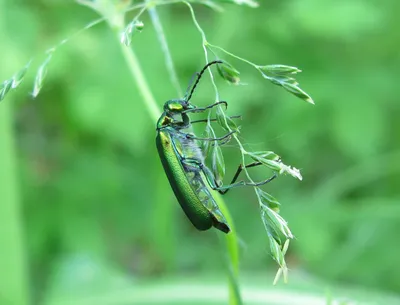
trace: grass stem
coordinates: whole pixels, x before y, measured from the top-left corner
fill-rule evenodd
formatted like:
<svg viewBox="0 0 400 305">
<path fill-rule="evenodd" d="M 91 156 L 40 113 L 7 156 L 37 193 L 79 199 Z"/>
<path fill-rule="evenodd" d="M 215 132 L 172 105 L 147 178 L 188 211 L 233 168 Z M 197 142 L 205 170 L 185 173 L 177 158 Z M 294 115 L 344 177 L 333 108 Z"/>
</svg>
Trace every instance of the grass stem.
<svg viewBox="0 0 400 305">
<path fill-rule="evenodd" d="M 17 305 L 27 305 L 29 302 L 28 297 L 26 263 L 23 242 L 23 226 L 21 216 L 20 196 L 17 181 L 17 169 L 14 145 L 14 140 L 12 126 L 12 113 L 10 105 L 10 100 L 0 103 L 0 198 L 0 246 L 1 250 L 0 271 L 0 304 Z"/>
</svg>

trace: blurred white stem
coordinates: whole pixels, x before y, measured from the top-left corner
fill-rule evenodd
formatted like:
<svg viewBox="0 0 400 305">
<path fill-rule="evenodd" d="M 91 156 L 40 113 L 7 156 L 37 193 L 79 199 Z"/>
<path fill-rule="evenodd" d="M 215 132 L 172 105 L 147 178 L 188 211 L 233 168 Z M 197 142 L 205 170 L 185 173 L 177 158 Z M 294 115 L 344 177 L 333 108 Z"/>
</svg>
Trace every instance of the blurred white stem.
<svg viewBox="0 0 400 305">
<path fill-rule="evenodd" d="M 178 78 L 169 48 L 163 28 L 158 14 L 155 6 L 151 6 L 149 5 L 147 10 L 148 10 L 151 19 L 154 27 L 165 58 L 165 62 L 169 73 L 170 79 L 177 92 L 179 97 L 182 97 L 182 90 Z M 146 0 L 146 4 L 150 2 L 149 0 Z"/>
<path fill-rule="evenodd" d="M 161 113 L 147 82 L 138 61 L 136 55 L 131 47 L 126 46 L 119 42 L 119 45 L 126 61 L 129 69 L 143 99 L 143 101 L 153 121 L 157 121 Z M 117 34 L 118 43 L 119 41 L 119 31 Z"/>
</svg>

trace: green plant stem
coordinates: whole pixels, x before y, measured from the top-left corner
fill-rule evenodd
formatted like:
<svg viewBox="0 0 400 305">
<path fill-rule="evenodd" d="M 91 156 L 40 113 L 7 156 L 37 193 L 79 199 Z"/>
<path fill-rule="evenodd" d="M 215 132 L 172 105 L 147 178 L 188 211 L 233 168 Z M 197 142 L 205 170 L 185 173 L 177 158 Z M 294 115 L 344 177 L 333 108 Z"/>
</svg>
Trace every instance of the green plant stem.
<svg viewBox="0 0 400 305">
<path fill-rule="evenodd" d="M 7 100 L 0 103 L 0 253 L 1 257 L 0 262 L 0 304 L 15 305 L 29 305 L 28 282 L 26 259 L 24 250 L 23 231 L 23 226 L 21 214 L 20 197 L 17 179 L 17 165 L 14 143 L 12 111 L 10 104 L 11 100 Z M 0 39 L 4 45 L 11 45 L 8 39 L 5 23 L 5 5 L 0 0 Z M 0 73 L 7 73 L 6 68 L 4 67 Z M 5 53 L 3 58 L 8 58 Z M 9 37 L 12 37 L 11 32 Z"/>
<path fill-rule="evenodd" d="M 19 305 L 27 305 L 29 302 L 28 297 L 26 264 L 23 243 L 23 228 L 20 210 L 19 191 L 17 183 L 16 171 L 16 163 L 12 125 L 12 115 L 9 100 L 0 104 L 0 198 L 0 246 L 1 250 L 0 271 L 0 304 Z"/>
<path fill-rule="evenodd" d="M 143 73 L 135 53 L 131 47 L 128 47 L 119 42 L 119 32 L 116 32 L 116 36 L 123 55 L 127 63 L 130 72 L 135 82 L 142 97 L 147 110 L 153 121 L 157 121 L 161 114 L 161 113 L 148 84 Z"/>
<path fill-rule="evenodd" d="M 230 56 L 246 63 L 258 69 L 258 66 L 250 61 L 240 57 L 232 53 L 227 51 L 221 47 L 213 45 L 206 41 L 206 46 L 213 48 L 218 49 L 223 52 Z"/>
<path fill-rule="evenodd" d="M 182 97 L 182 90 L 178 78 L 174 65 L 167 41 L 165 35 L 158 13 L 155 6 L 151 6 L 149 5 L 148 9 L 147 9 L 157 34 L 158 39 L 160 43 L 165 59 L 166 65 L 169 73 L 170 79 L 177 92 L 179 97 Z M 147 3 L 151 2 L 150 0 L 146 0 Z"/>
<path fill-rule="evenodd" d="M 208 58 L 208 54 L 206 46 L 207 44 L 206 36 L 203 30 L 199 24 L 196 18 L 193 8 L 189 2 L 185 1 L 183 1 L 189 8 L 192 18 L 193 21 L 197 29 L 200 33 L 202 38 L 202 46 L 204 51 L 206 62 L 207 63 L 209 62 Z M 215 91 L 216 97 L 216 102 L 220 101 L 219 100 L 219 95 L 217 87 L 215 83 L 213 75 L 210 69 L 209 68 L 210 79 L 211 77 L 211 82 Z"/>
<path fill-rule="evenodd" d="M 239 254 L 238 239 L 232 216 L 231 215 L 221 195 L 217 194 L 215 198 L 220 209 L 229 224 L 231 229 L 230 233 L 226 235 L 225 239 L 227 250 L 229 265 L 229 304 L 234 305 L 238 305 L 242 303 L 238 282 L 239 272 Z"/>
</svg>

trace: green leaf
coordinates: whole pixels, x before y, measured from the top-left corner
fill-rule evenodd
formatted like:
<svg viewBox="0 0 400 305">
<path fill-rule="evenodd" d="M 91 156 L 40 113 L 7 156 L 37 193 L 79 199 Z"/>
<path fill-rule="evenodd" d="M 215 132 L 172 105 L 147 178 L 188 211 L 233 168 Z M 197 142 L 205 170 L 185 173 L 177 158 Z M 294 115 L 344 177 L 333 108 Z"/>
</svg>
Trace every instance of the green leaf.
<svg viewBox="0 0 400 305">
<path fill-rule="evenodd" d="M 278 171 L 280 175 L 281 174 L 286 173 L 300 180 L 302 180 L 302 176 L 299 169 L 287 165 L 282 162 L 279 156 L 272 152 L 267 151 L 265 152 L 257 152 L 255 153 L 251 152 L 247 152 L 247 156 L 248 155 L 254 160 L 261 163 L 271 169 L 275 171 Z"/>
<path fill-rule="evenodd" d="M 268 65 L 264 66 L 255 66 L 260 72 L 264 78 L 269 80 L 274 84 L 282 87 L 294 95 L 309 103 L 314 104 L 314 102 L 310 96 L 303 90 L 298 86 L 299 84 L 296 79 L 292 77 L 295 74 L 301 72 L 301 70 L 295 67 L 288 66 L 284 65 Z"/>
<path fill-rule="evenodd" d="M 13 76 L 12 81 L 12 88 L 14 89 L 18 87 L 22 81 L 29 67 L 31 62 L 29 61 L 24 67 Z"/>
<path fill-rule="evenodd" d="M 256 156 L 270 160 L 274 160 L 276 161 L 280 160 L 280 156 L 271 151 L 260 151 L 258 152 L 252 152 L 251 154 L 255 155 Z"/>
<path fill-rule="evenodd" d="M 231 292 L 230 290 L 231 296 L 230 294 L 230 299 L 232 298 L 234 301 L 234 303 L 230 303 L 230 304 L 241 305 L 243 304 L 242 298 L 241 297 L 239 284 L 237 276 L 234 271 L 231 265 L 230 267 L 229 265 L 228 272 L 230 287 Z"/>
<path fill-rule="evenodd" d="M 121 34 L 121 40 L 120 38 L 121 43 L 125 45 L 126 46 L 130 46 L 132 42 L 132 37 L 136 32 L 140 32 L 139 33 L 143 30 L 144 26 L 143 22 L 138 20 L 133 20 L 133 21 L 129 23 Z"/>
<path fill-rule="evenodd" d="M 212 144 L 214 145 L 212 157 L 212 167 L 215 178 L 218 183 L 221 183 L 223 178 L 225 174 L 225 166 L 223 154 L 221 149 L 217 143 Z"/>
<path fill-rule="evenodd" d="M 14 76 L 10 79 L 4 81 L 0 86 L 0 101 L 2 101 L 10 90 L 18 87 L 22 81 L 29 67 L 30 63 L 29 61 L 21 70 L 14 74 Z"/>
<path fill-rule="evenodd" d="M 41 64 L 37 72 L 35 79 L 34 86 L 32 94 L 34 98 L 38 96 L 39 92 L 40 92 L 43 85 L 44 80 L 47 74 L 47 67 L 52 57 L 52 55 L 54 51 L 54 49 L 48 52 L 48 55 L 44 62 Z"/>
<path fill-rule="evenodd" d="M 267 219 L 263 213 L 262 216 L 262 220 L 265 228 L 269 237 L 271 237 L 279 244 L 281 244 L 281 240 L 279 232 L 277 228 L 270 223 Z M 271 254 L 275 257 L 274 253 Z"/>
<path fill-rule="evenodd" d="M 210 153 L 210 152 L 212 145 L 211 141 L 203 141 L 204 153 L 205 159 Z M 211 138 L 213 135 L 213 133 L 211 125 L 208 123 L 205 128 L 205 137 L 207 138 Z"/>
<path fill-rule="evenodd" d="M 276 212 L 279 212 L 279 208 L 280 204 L 277 199 L 268 193 L 258 188 L 256 190 L 261 200 L 261 202 Z"/>
<path fill-rule="evenodd" d="M 281 163 L 275 160 L 271 160 L 258 155 L 253 153 L 248 152 L 247 154 L 254 160 L 258 162 L 261 162 L 262 164 L 275 171 L 280 171 L 281 169 Z"/>
<path fill-rule="evenodd" d="M 273 65 L 258 66 L 259 69 L 268 73 L 277 74 L 275 75 L 280 75 L 295 74 L 301 72 L 301 70 L 296 67 L 289 66 L 277 64 Z"/>
<path fill-rule="evenodd" d="M 238 128 L 236 124 L 230 117 L 226 116 L 224 111 L 223 111 L 221 107 L 217 107 L 216 114 L 216 118 L 218 123 L 224 130 L 228 131 L 233 130 L 238 131 Z"/>
<path fill-rule="evenodd" d="M 281 85 L 288 91 L 298 97 L 309 103 L 314 104 L 314 102 L 310 96 L 307 93 L 297 86 L 297 85 L 286 82 Z"/>
<path fill-rule="evenodd" d="M 227 116 L 225 117 L 226 121 L 227 124 L 231 130 L 235 130 L 238 134 L 240 131 L 237 125 L 236 124 L 230 117 Z M 226 130 L 228 130 L 227 128 Z"/>
<path fill-rule="evenodd" d="M 293 235 L 287 224 L 287 222 L 276 212 L 267 206 L 263 204 L 261 204 L 262 214 L 264 222 L 265 223 L 266 222 L 280 234 L 284 235 L 287 238 L 293 238 Z"/>
<path fill-rule="evenodd" d="M 216 111 L 216 118 L 218 123 L 221 127 L 225 129 L 226 128 L 225 119 L 224 120 L 225 116 L 225 115 L 221 107 L 215 107 L 217 108 Z"/>
<path fill-rule="evenodd" d="M 273 257 L 277 262 L 280 266 L 284 263 L 284 256 L 282 252 L 280 242 L 276 241 L 274 237 L 273 236 L 269 237 L 270 249 L 270 250 Z"/>
<path fill-rule="evenodd" d="M 240 80 L 239 76 L 240 72 L 236 70 L 233 66 L 228 63 L 224 61 L 222 64 L 218 64 L 217 67 L 218 72 L 222 78 L 231 83 L 236 85 L 239 84 Z"/>
<path fill-rule="evenodd" d="M 298 82 L 294 78 L 286 76 L 268 76 L 264 74 L 263 73 L 264 78 L 265 78 L 269 80 L 274 84 L 279 86 L 283 86 L 284 83 L 289 83 L 293 85 L 298 85 Z"/>
<path fill-rule="evenodd" d="M 11 80 L 7 80 L 3 82 L 0 86 L 0 101 L 2 101 L 5 97 L 6 95 L 12 87 L 12 78 Z"/>
<path fill-rule="evenodd" d="M 290 239 L 286 239 L 286 240 L 283 246 L 278 249 L 277 250 L 278 254 L 276 258 L 276 260 L 278 263 L 280 267 L 276 275 L 273 284 L 275 286 L 283 273 L 284 282 L 287 283 L 288 271 L 288 269 L 285 260 L 285 255 L 288 248 L 289 247 Z M 270 246 L 272 242 L 273 245 L 275 243 L 274 242 L 270 237 Z M 276 244 L 272 246 L 276 249 Z M 278 250 L 281 249 L 280 251 Z"/>
</svg>

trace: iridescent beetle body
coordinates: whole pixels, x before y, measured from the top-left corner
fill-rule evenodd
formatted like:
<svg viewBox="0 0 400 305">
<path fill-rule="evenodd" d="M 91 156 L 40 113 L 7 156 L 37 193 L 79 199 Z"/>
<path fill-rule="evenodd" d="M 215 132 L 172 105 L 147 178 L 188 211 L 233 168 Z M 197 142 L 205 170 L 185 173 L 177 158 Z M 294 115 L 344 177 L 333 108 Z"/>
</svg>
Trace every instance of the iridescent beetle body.
<svg viewBox="0 0 400 305">
<path fill-rule="evenodd" d="M 189 94 L 184 99 L 176 99 L 167 101 L 164 105 L 164 110 L 157 123 L 157 127 L 156 146 L 165 172 L 176 197 L 186 215 L 195 227 L 199 230 L 209 230 L 212 226 L 228 234 L 230 229 L 224 216 L 220 210 L 214 198 L 217 193 L 224 194 L 232 187 L 247 185 L 261 185 L 271 181 L 274 177 L 256 184 L 252 183 L 247 183 L 243 181 L 235 182 L 244 166 L 240 165 L 230 185 L 224 186 L 218 185 L 211 170 L 204 163 L 204 156 L 198 143 L 200 141 L 227 141 L 235 131 L 230 132 L 224 136 L 219 138 L 199 138 L 191 134 L 181 131 L 190 127 L 192 123 L 189 118 L 188 113 L 198 113 L 222 104 L 227 105 L 224 101 L 218 102 L 203 108 L 197 107 L 189 103 L 189 101 L 202 75 L 207 68 L 214 64 L 223 63 L 220 61 L 214 61 L 207 64 L 197 76 L 197 79 L 191 89 Z M 245 166 L 250 167 L 260 165 L 259 161 Z M 199 120 L 198 122 L 207 122 L 207 120 Z"/>
</svg>

